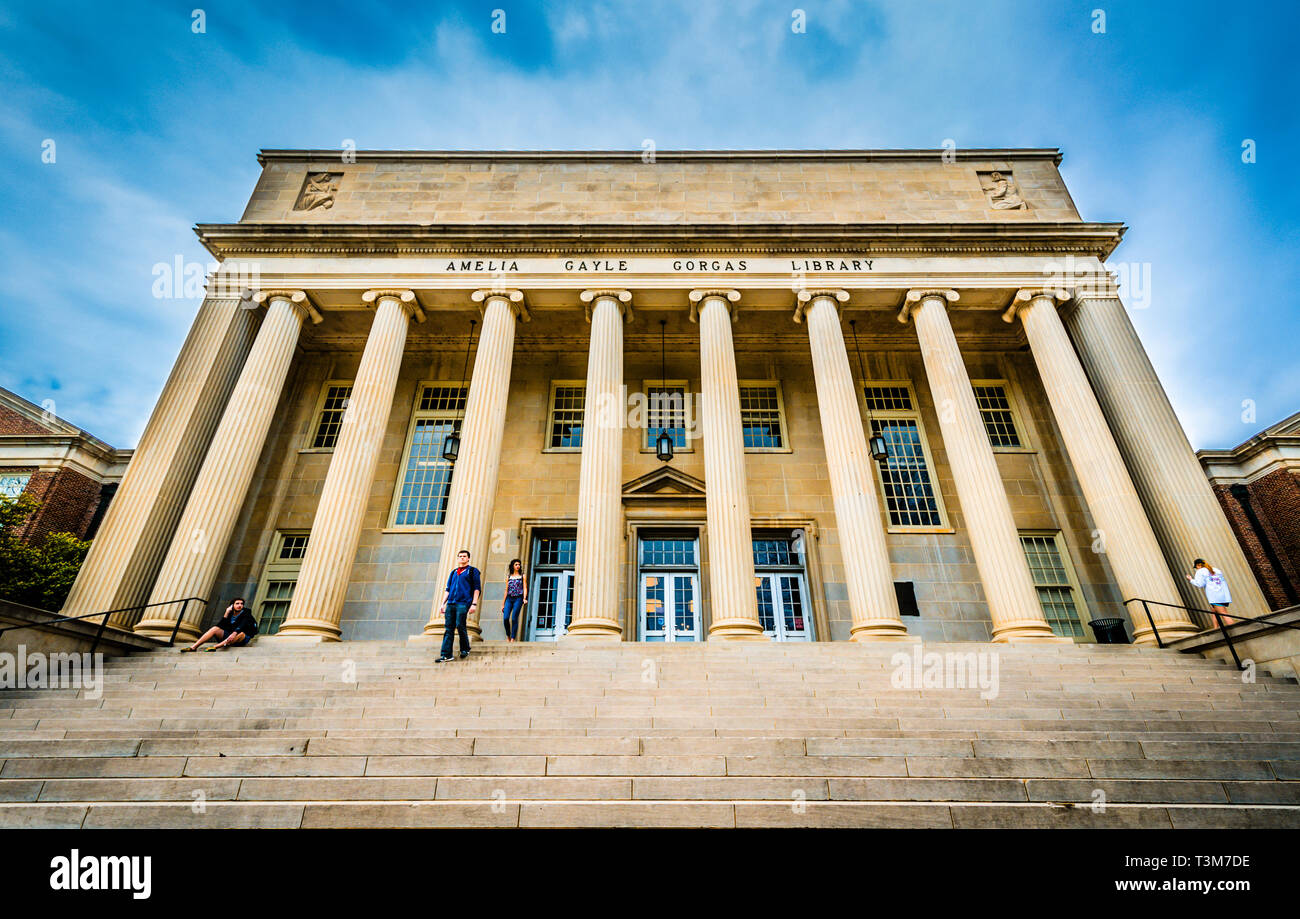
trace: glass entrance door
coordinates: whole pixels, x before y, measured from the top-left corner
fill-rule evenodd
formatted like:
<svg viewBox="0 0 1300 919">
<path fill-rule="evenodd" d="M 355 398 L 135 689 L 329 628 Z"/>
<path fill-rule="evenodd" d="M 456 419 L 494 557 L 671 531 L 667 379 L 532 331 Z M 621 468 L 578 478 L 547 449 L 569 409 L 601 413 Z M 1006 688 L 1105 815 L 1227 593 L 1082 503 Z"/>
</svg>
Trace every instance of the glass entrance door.
<svg viewBox="0 0 1300 919">
<path fill-rule="evenodd" d="M 566 634 L 572 618 L 576 540 L 571 534 L 556 536 L 538 536 L 533 544 L 532 584 L 524 611 L 528 624 L 526 635 L 528 641 L 554 641 Z"/>
<path fill-rule="evenodd" d="M 643 573 L 641 581 L 642 641 L 651 642 L 700 641 L 700 634 L 697 597 L 698 589 L 696 575 L 689 573 Z"/>
<path fill-rule="evenodd" d="M 533 608 L 528 637 L 530 641 L 556 641 L 565 634 L 571 621 L 573 598 L 573 571 L 545 571 L 536 574 L 529 598 Z"/>
<path fill-rule="evenodd" d="M 701 640 L 700 606 L 699 601 L 697 535 L 692 531 L 687 535 L 641 537 L 639 547 L 638 597 L 640 640 L 648 642 L 697 642 Z"/>
<path fill-rule="evenodd" d="M 775 641 L 813 641 L 814 637 L 805 578 L 805 562 L 801 541 L 795 536 L 773 533 L 757 533 L 753 539 L 756 590 L 759 616 L 765 635 Z"/>
<path fill-rule="evenodd" d="M 756 582 L 759 616 L 765 635 L 775 641 L 810 641 L 812 636 L 805 609 L 803 577 L 799 574 L 761 573 L 756 576 Z"/>
</svg>

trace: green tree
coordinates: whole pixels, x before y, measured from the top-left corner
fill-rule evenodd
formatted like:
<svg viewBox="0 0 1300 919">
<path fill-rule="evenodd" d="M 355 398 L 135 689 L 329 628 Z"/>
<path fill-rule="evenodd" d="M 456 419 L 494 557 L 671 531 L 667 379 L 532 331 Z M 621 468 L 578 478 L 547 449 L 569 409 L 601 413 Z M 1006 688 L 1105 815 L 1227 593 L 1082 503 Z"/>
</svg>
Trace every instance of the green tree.
<svg viewBox="0 0 1300 919">
<path fill-rule="evenodd" d="M 69 533 L 51 533 L 38 543 L 25 542 L 18 534 L 21 528 L 42 503 L 30 495 L 21 495 L 16 499 L 0 498 L 0 598 L 50 611 L 57 611 L 63 605 L 90 544 Z"/>
</svg>

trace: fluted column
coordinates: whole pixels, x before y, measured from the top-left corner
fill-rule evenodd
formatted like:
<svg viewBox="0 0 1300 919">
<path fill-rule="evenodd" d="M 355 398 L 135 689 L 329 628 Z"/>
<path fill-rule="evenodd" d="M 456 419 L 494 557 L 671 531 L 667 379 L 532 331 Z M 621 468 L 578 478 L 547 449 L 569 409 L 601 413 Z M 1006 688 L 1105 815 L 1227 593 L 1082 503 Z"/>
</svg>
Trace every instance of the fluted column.
<svg viewBox="0 0 1300 919">
<path fill-rule="evenodd" d="M 189 492 L 236 379 L 251 346 L 258 327 L 258 313 L 238 298 L 209 297 L 203 301 L 126 471 L 62 609 L 62 615 L 77 616 L 146 603 Z M 109 618 L 109 624 L 128 629 L 137 612 L 125 611 Z"/>
<path fill-rule="evenodd" d="M 363 302 L 374 305 L 375 314 L 323 486 L 302 565 L 286 619 L 277 632 L 280 637 L 310 640 L 338 640 L 341 633 L 339 622 L 377 464 L 394 397 L 411 317 L 424 322 L 424 314 L 411 290 L 369 290 L 362 295 Z"/>
<path fill-rule="evenodd" d="M 1068 291 L 1057 289 L 1021 289 L 1002 318 L 1009 323 L 1020 317 L 1041 379 L 1087 505 L 1098 528 L 1106 555 L 1124 599 L 1140 598 L 1178 605 L 1181 601 L 1151 527 L 1105 419 L 1067 335 L 1055 305 L 1071 297 Z M 1150 606 L 1162 639 L 1174 639 L 1199 632 L 1183 610 L 1168 607 Z M 1152 643 L 1155 639 L 1150 625 L 1138 609 L 1129 609 L 1136 643 Z"/>
<path fill-rule="evenodd" d="M 738 383 L 731 327 L 740 293 L 734 290 L 701 289 L 690 291 L 691 319 L 699 323 L 701 358 L 701 398 L 708 534 L 709 577 L 713 617 L 709 631 L 709 639 L 764 639 L 758 614 L 749 503 L 747 491 Z"/>
<path fill-rule="evenodd" d="M 1004 486 L 947 313 L 947 303 L 959 299 L 956 290 L 909 290 L 899 317 L 900 322 L 914 321 L 933 399 L 937 407 L 943 441 L 992 622 L 992 634 L 995 641 L 1069 641 L 1053 633 L 1044 616 L 1035 590 Z"/>
<path fill-rule="evenodd" d="M 1232 610 L 1246 616 L 1264 616 L 1270 609 L 1238 542 L 1118 296 L 1081 297 L 1064 321 L 1138 492 L 1186 605 L 1205 608 L 1204 594 L 1180 575 L 1190 573 L 1192 560 L 1202 556 L 1227 573 L 1233 599 Z"/>
<path fill-rule="evenodd" d="M 621 496 L 623 433 L 627 408 L 623 399 L 623 322 L 631 320 L 631 293 L 625 290 L 585 290 L 581 295 L 591 327 L 585 396 L 577 526 L 573 613 L 568 637 L 616 639 L 621 637 L 619 618 L 619 572 L 622 542 L 622 505 Z"/>
<path fill-rule="evenodd" d="M 424 634 L 439 637 L 443 630 L 443 618 L 438 611 L 450 571 L 455 567 L 457 554 L 461 548 L 471 551 L 471 564 L 485 574 L 491 517 L 496 496 L 511 373 L 516 319 L 529 320 L 521 290 L 476 290 L 472 295 L 473 302 L 482 303 L 483 326 L 476 351 L 461 433 L 460 450 L 453 472 L 439 562 L 435 569 L 435 599 Z M 479 636 L 478 622 L 480 609 L 468 617 L 467 628 Z"/>
<path fill-rule="evenodd" d="M 209 597 L 236 520 L 245 499 L 279 400 L 305 318 L 320 319 L 302 291 L 270 290 L 255 295 L 257 302 L 270 302 L 267 312 L 196 480 L 151 595 L 151 603 L 190 597 Z M 180 611 L 175 607 L 164 607 L 161 612 L 152 609 L 136 626 L 134 631 L 155 637 L 169 637 Z M 198 636 L 206 610 L 191 604 L 181 622 L 179 635 L 188 639 Z"/>
<path fill-rule="evenodd" d="M 848 291 L 833 289 L 799 291 L 794 322 L 806 321 L 812 358 L 818 404 L 851 617 L 851 641 L 909 639 L 900 616 L 864 426 L 840 322 L 839 303 L 849 301 Z"/>
</svg>

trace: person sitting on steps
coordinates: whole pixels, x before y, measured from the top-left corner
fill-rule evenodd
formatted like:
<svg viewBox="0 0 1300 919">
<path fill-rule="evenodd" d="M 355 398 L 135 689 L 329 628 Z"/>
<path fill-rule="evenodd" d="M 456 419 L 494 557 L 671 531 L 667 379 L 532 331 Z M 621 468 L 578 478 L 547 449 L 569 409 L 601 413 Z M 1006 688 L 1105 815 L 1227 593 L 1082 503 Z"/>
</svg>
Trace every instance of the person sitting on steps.
<svg viewBox="0 0 1300 919">
<path fill-rule="evenodd" d="M 258 632 L 257 624 L 245 604 L 243 597 L 235 599 L 227 608 L 220 622 L 205 633 L 192 645 L 181 649 L 182 653 L 198 651 L 208 640 L 219 639 L 217 644 L 202 650 L 210 652 L 222 650 L 232 645 L 237 646 L 247 645 Z"/>
</svg>

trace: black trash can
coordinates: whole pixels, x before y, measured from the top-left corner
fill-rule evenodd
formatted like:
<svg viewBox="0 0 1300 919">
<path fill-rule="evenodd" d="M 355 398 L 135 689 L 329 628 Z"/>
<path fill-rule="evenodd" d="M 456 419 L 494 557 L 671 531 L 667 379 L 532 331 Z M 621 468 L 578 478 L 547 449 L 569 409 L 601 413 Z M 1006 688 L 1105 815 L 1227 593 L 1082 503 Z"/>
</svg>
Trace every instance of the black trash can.
<svg viewBox="0 0 1300 919">
<path fill-rule="evenodd" d="M 1098 644 L 1128 644 L 1129 640 L 1125 627 L 1125 620 L 1120 618 L 1103 618 L 1092 620 L 1089 624 L 1092 628 Z"/>
</svg>

